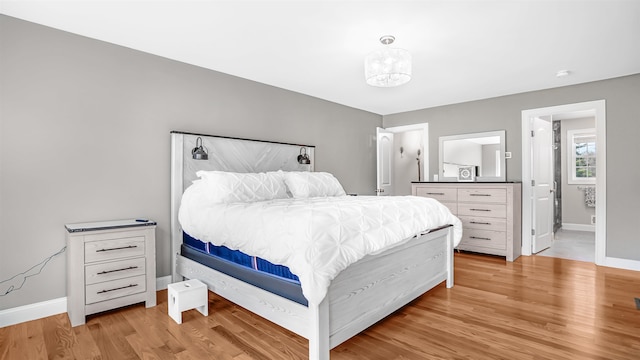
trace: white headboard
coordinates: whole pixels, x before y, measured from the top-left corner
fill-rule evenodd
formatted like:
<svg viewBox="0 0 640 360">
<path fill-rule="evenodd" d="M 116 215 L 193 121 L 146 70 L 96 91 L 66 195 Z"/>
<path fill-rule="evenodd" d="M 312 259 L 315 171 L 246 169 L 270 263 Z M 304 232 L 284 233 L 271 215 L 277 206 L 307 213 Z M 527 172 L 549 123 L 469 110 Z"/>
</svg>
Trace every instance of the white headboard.
<svg viewBox="0 0 640 360">
<path fill-rule="evenodd" d="M 179 252 L 182 241 L 182 230 L 178 221 L 178 211 L 183 191 L 197 178 L 196 172 L 200 170 L 213 170 L 244 173 L 251 172 L 261 172 L 282 170 L 287 171 L 314 171 L 315 161 L 314 157 L 315 147 L 311 145 L 302 145 L 246 139 L 172 131 L 171 136 L 171 221 L 172 263 L 173 282 L 183 280 L 176 279 L 175 266 L 175 255 Z M 192 151 L 196 146 L 196 142 L 203 147 L 208 154 L 208 160 L 197 160 L 193 158 Z M 304 161 L 299 162 L 300 155 L 304 155 Z"/>
</svg>

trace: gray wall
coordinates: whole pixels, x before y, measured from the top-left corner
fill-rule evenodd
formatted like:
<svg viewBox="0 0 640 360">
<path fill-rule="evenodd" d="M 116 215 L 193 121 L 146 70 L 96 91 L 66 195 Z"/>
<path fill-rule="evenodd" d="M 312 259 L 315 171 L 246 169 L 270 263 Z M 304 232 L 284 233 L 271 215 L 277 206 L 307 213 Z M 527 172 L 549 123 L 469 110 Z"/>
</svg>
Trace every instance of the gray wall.
<svg viewBox="0 0 640 360">
<path fill-rule="evenodd" d="M 176 130 L 316 145 L 316 170 L 333 172 L 348 192 L 372 194 L 375 188 L 375 129 L 383 123 L 381 116 L 303 95 L 45 27 L 0 15 L 0 282 L 17 275 L 11 282 L 22 280 L 22 273 L 65 246 L 65 223 L 141 217 L 157 220 L 157 276 L 169 275 L 169 182 L 170 130 Z M 28 279 L 23 288 L 0 298 L 0 310 L 66 296 L 65 283 L 65 258 L 64 254 L 51 260 L 41 274 Z M 0 284 L 4 291 L 9 282 Z"/>
<path fill-rule="evenodd" d="M 630 76 L 576 85 L 432 108 L 384 116 L 383 121 L 384 127 L 399 126 L 425 122 L 429 122 L 430 164 L 438 164 L 438 136 L 502 129 L 506 130 L 506 151 L 512 152 L 513 157 L 507 160 L 507 180 L 517 181 L 522 179 L 521 148 L 521 114 L 522 110 L 606 99 L 607 177 L 607 243 L 606 256 L 610 257 L 640 261 L 640 208 L 637 204 L 640 197 L 640 188 L 637 184 L 640 174 L 640 167 L 628 165 L 640 152 L 640 144 L 637 140 L 640 129 L 640 73 Z M 437 166 L 432 166 L 430 170 L 432 174 L 437 170 Z"/>
<path fill-rule="evenodd" d="M 596 186 L 586 184 L 580 185 L 568 183 L 569 176 L 568 173 L 569 155 L 571 150 L 571 144 L 567 140 L 567 131 L 578 129 L 595 128 L 595 118 L 592 117 L 588 118 L 561 120 L 561 138 L 562 150 L 561 163 L 562 187 L 561 191 L 562 197 L 562 224 L 569 224 L 591 225 L 591 216 L 595 214 L 595 208 L 586 207 L 584 199 L 584 191 L 579 189 L 579 187 L 586 186 Z"/>
</svg>

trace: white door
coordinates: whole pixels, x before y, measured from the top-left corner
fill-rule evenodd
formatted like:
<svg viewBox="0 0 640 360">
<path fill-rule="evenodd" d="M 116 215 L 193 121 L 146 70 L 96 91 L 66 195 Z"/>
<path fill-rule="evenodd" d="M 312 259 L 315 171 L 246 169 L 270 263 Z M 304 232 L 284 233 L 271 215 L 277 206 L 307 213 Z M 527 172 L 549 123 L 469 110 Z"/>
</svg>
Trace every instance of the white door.
<svg viewBox="0 0 640 360">
<path fill-rule="evenodd" d="M 532 223 L 534 226 L 532 240 L 532 252 L 537 253 L 551 246 L 553 238 L 553 202 L 554 198 L 553 189 L 553 161 L 552 124 L 550 116 L 532 118 L 532 159 L 533 201 L 533 216 Z"/>
<path fill-rule="evenodd" d="M 393 165 L 393 133 L 382 128 L 377 128 L 377 187 L 376 192 L 378 196 L 393 195 Z"/>
</svg>

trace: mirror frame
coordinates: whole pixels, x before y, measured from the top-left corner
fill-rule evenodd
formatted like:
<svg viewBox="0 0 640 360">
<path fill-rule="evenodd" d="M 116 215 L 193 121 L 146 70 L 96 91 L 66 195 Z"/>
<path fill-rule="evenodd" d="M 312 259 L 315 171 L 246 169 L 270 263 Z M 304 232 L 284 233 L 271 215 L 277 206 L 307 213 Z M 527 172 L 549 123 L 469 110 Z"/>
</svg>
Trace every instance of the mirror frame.
<svg viewBox="0 0 640 360">
<path fill-rule="evenodd" d="M 445 136 L 439 137 L 439 153 L 438 182 L 458 182 L 458 177 L 444 177 L 444 157 L 443 146 L 444 141 L 459 140 L 470 139 L 482 137 L 499 136 L 500 140 L 500 152 L 501 154 L 500 159 L 501 163 L 500 164 L 502 170 L 500 176 L 476 176 L 474 182 L 506 182 L 506 160 L 505 156 L 506 144 L 506 130 L 496 130 L 498 131 L 493 131 L 474 133 Z"/>
</svg>

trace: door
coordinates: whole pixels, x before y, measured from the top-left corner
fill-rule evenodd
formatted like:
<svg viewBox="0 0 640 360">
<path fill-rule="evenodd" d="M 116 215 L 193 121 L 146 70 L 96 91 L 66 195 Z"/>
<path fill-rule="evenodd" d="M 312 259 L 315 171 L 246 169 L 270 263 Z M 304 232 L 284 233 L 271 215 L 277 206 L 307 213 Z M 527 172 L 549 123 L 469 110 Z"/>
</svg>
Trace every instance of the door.
<svg viewBox="0 0 640 360">
<path fill-rule="evenodd" d="M 393 156 L 393 133 L 382 128 L 377 128 L 377 187 L 376 192 L 378 196 L 382 196 L 393 195 L 393 175 L 394 171 Z"/>
<path fill-rule="evenodd" d="M 554 179 L 553 174 L 553 134 L 550 116 L 532 118 L 532 160 L 533 202 L 533 216 L 532 223 L 534 226 L 532 235 L 532 252 L 537 253 L 551 246 L 553 238 L 553 222 L 554 188 L 553 183 Z"/>
</svg>

